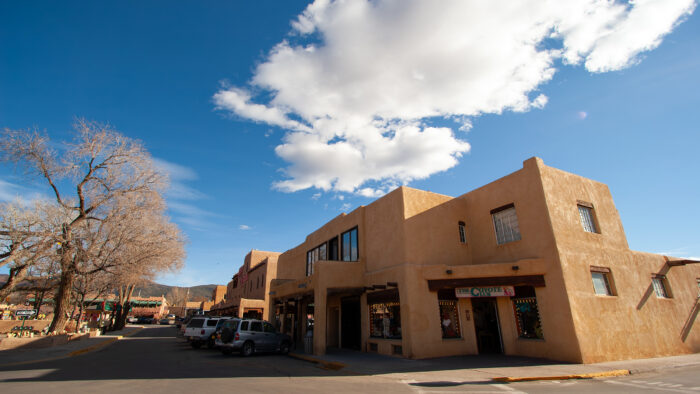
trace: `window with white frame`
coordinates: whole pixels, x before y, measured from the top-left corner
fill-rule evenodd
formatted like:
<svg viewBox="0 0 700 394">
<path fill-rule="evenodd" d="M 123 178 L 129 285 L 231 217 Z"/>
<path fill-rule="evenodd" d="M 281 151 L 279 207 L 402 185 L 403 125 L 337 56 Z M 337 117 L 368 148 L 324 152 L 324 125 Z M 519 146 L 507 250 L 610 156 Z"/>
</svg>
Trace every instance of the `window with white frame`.
<svg viewBox="0 0 700 394">
<path fill-rule="evenodd" d="M 510 204 L 491 211 L 495 229 L 497 241 L 499 245 L 514 241 L 520 240 L 521 238 L 518 221 L 514 204 Z"/>
<path fill-rule="evenodd" d="M 577 206 L 578 206 L 579 215 L 581 223 L 583 228 L 586 232 L 595 233 L 599 232 L 597 228 L 592 204 L 579 201 Z"/>
<path fill-rule="evenodd" d="M 460 243 L 465 244 L 466 244 L 466 240 L 465 223 L 461 221 L 459 223 L 458 221 L 459 231 L 459 235 Z"/>
<path fill-rule="evenodd" d="M 652 284 L 657 298 L 671 298 L 668 288 L 667 284 L 666 277 L 662 275 L 656 275 L 652 277 Z"/>
<path fill-rule="evenodd" d="M 597 295 L 614 296 L 614 290 L 611 284 L 611 273 L 609 268 L 605 267 L 591 267 L 591 274 L 594 290 Z"/>
</svg>

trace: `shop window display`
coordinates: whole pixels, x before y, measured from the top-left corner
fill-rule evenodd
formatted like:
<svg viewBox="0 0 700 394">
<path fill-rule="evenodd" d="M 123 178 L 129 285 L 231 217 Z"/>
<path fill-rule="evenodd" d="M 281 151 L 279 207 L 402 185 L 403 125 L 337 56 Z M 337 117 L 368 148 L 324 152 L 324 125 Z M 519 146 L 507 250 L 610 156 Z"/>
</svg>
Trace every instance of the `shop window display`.
<svg viewBox="0 0 700 394">
<path fill-rule="evenodd" d="M 537 300 L 535 294 L 534 288 L 527 286 L 522 286 L 515 289 L 515 296 L 511 298 L 513 305 L 519 338 L 538 339 L 544 339 L 539 314 Z"/>
<path fill-rule="evenodd" d="M 375 303 L 369 305 L 370 323 L 370 336 L 378 338 L 401 339 L 401 330 L 400 307 L 399 302 L 388 302 L 384 303 Z"/>
<path fill-rule="evenodd" d="M 442 335 L 443 338 L 461 338 L 460 330 L 458 309 L 456 300 L 439 300 L 439 308 L 441 325 Z"/>
</svg>

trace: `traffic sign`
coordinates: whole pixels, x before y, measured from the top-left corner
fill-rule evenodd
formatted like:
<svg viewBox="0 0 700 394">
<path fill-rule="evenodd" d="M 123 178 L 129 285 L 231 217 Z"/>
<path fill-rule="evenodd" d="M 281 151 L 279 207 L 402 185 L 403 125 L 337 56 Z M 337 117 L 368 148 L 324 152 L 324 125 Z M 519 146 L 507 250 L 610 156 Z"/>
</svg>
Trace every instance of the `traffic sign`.
<svg viewBox="0 0 700 394">
<path fill-rule="evenodd" d="M 15 312 L 15 316 L 32 316 L 36 314 L 36 310 L 16 310 Z"/>
</svg>

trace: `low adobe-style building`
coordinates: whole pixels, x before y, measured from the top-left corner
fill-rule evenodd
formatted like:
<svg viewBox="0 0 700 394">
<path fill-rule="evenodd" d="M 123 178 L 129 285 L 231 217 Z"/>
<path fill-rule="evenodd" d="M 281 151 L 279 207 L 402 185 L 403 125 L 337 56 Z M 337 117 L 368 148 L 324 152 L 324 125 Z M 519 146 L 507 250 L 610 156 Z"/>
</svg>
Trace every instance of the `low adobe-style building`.
<svg viewBox="0 0 700 394">
<path fill-rule="evenodd" d="M 607 185 L 544 165 L 540 158 L 530 158 L 518 171 L 456 198 L 404 186 L 347 214 L 341 214 L 306 237 L 305 242 L 275 258 L 276 274 L 267 291 L 265 317 L 300 342 L 313 337 L 313 354 L 324 354 L 330 346 L 416 358 L 489 353 L 502 353 L 585 363 L 688 353 L 700 351 L 700 330 L 697 324 L 700 263 L 630 250 L 617 209 Z M 268 266 L 266 281 L 270 281 L 272 272 Z"/>
<path fill-rule="evenodd" d="M 212 306 L 210 313 L 223 316 L 242 317 L 261 318 L 266 315 L 269 302 L 269 290 L 270 282 L 276 277 L 277 269 L 277 258 L 281 253 L 251 250 L 246 256 L 243 264 L 226 287 L 225 294 L 221 300 Z"/>
</svg>

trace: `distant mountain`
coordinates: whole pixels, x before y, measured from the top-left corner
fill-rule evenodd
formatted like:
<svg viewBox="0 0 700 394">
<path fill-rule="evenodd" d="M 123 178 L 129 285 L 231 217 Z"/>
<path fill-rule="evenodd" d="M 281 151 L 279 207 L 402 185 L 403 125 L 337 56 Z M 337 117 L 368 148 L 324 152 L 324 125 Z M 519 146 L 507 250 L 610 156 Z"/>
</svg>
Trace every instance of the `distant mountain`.
<svg viewBox="0 0 700 394">
<path fill-rule="evenodd" d="M 160 296 L 164 295 L 168 299 L 173 290 L 179 287 L 165 285 L 153 282 L 151 282 L 143 286 L 137 286 L 134 291 L 133 295 L 138 296 L 145 297 Z M 217 285 L 213 284 L 209 284 L 207 285 L 202 285 L 189 287 L 189 294 L 188 301 L 203 301 L 211 299 L 213 291 Z M 187 287 L 180 287 L 180 289 L 187 290 Z"/>
<path fill-rule="evenodd" d="M 166 285 L 153 282 L 151 282 L 143 286 L 136 287 L 133 294 L 135 296 L 147 297 L 158 296 L 165 296 L 169 302 L 172 297 L 173 291 L 179 287 Z M 212 293 L 217 285 L 213 284 L 212 284 L 189 287 L 189 301 L 205 301 L 211 299 Z M 0 285 L 4 283 L 8 280 L 9 276 L 8 274 L 0 274 Z M 186 292 L 188 288 L 186 287 L 182 287 L 178 288 Z"/>
</svg>

